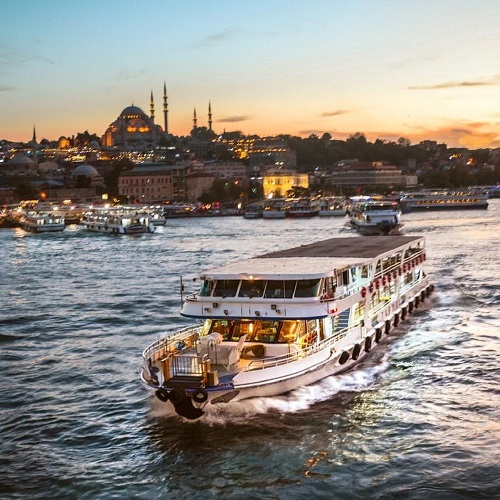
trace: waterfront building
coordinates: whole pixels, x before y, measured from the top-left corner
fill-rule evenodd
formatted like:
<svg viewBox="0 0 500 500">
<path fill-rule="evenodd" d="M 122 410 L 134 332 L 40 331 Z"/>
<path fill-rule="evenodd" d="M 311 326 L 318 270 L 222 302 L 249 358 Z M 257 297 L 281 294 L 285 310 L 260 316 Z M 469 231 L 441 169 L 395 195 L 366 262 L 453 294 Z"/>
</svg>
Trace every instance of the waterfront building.
<svg viewBox="0 0 500 500">
<path fill-rule="evenodd" d="M 302 188 L 306 189 L 309 188 L 309 177 L 307 173 L 299 173 L 288 170 L 270 170 L 263 175 L 263 193 L 265 198 L 285 197 L 287 192 L 293 188 Z"/>
<path fill-rule="evenodd" d="M 173 168 L 164 164 L 139 164 L 132 170 L 122 172 L 118 179 L 118 191 L 119 195 L 127 197 L 129 202 L 151 203 L 165 201 L 173 199 Z"/>
<path fill-rule="evenodd" d="M 349 186 L 353 187 L 366 185 L 367 186 L 373 186 L 377 185 L 384 186 L 402 186 L 411 187 L 417 185 L 417 177 L 414 175 L 403 175 L 402 171 L 395 166 L 385 165 L 380 162 L 357 162 L 355 163 L 350 163 L 342 167 L 342 170 L 332 172 L 330 179 L 332 184 L 338 186 Z"/>
</svg>

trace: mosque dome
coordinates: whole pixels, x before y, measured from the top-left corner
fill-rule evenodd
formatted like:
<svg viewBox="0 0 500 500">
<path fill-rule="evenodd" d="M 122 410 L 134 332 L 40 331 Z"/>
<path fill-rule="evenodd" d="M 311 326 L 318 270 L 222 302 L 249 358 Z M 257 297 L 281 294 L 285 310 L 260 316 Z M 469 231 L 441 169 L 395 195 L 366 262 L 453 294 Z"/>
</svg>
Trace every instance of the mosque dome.
<svg viewBox="0 0 500 500">
<path fill-rule="evenodd" d="M 127 107 L 121 112 L 120 117 L 120 118 L 127 119 L 148 118 L 146 114 L 138 107 L 133 105 Z"/>
<path fill-rule="evenodd" d="M 71 175 L 75 177 L 78 176 L 83 176 L 90 177 L 99 176 L 99 174 L 97 170 L 92 166 L 87 164 L 82 164 L 75 168 Z"/>
</svg>

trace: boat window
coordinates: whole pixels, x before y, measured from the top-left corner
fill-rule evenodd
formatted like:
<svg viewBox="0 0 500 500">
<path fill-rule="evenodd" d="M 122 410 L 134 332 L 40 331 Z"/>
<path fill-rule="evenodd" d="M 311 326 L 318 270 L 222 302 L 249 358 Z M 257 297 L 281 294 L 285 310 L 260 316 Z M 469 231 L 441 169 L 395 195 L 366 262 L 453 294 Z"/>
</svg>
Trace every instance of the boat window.
<svg viewBox="0 0 500 500">
<path fill-rule="evenodd" d="M 212 293 L 214 282 L 211 280 L 203 280 L 199 295 L 202 296 L 210 296 Z"/>
<path fill-rule="evenodd" d="M 237 288 L 238 290 L 239 280 L 217 280 L 215 286 L 214 293 L 213 291 L 213 296 L 224 297 L 232 297 L 236 296 Z"/>
<path fill-rule="evenodd" d="M 224 320 L 213 320 L 212 323 L 210 330 L 210 333 L 216 332 L 221 334 L 223 336 L 224 340 L 227 340 L 231 338 L 231 327 L 233 322 L 232 321 Z"/>
<path fill-rule="evenodd" d="M 242 280 L 240 290 L 238 296 L 243 297 L 250 297 L 248 298 L 257 297 L 262 297 L 264 290 L 265 285 L 266 281 L 256 280 Z"/>
<path fill-rule="evenodd" d="M 268 280 L 265 293 L 265 298 L 292 298 L 295 287 L 296 282 L 294 281 L 272 280 Z"/>
<path fill-rule="evenodd" d="M 278 339 L 278 343 L 290 343 L 296 341 L 301 329 L 300 326 L 300 321 L 282 321 L 281 327 Z"/>
<path fill-rule="evenodd" d="M 319 291 L 321 280 L 319 279 L 311 279 L 309 280 L 301 280 L 297 281 L 297 284 L 294 297 L 312 297 L 317 296 Z"/>
<path fill-rule="evenodd" d="M 368 266 L 364 265 L 361 269 L 361 278 L 368 278 Z"/>
<path fill-rule="evenodd" d="M 255 334 L 253 340 L 258 342 L 271 343 L 275 342 L 277 334 L 279 322 L 277 321 L 259 321 L 256 325 L 256 329 Z"/>
<path fill-rule="evenodd" d="M 247 335 L 246 341 L 249 341 L 252 337 L 255 330 L 255 323 L 252 321 L 247 321 L 243 320 L 241 321 L 234 321 L 233 326 L 229 340 L 238 341 L 241 336 L 245 334 Z"/>
</svg>

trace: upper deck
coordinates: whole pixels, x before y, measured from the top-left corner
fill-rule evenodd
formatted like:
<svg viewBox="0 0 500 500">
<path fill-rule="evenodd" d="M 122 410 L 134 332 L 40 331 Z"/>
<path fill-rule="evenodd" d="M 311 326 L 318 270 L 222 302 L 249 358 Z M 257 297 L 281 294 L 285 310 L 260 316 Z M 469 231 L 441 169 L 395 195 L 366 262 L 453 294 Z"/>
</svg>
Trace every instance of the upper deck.
<svg viewBox="0 0 500 500">
<path fill-rule="evenodd" d="M 284 250 L 269 253 L 253 258 L 235 262 L 203 273 L 203 277 L 209 277 L 213 279 L 235 279 L 252 276 L 256 278 L 267 279 L 274 277 L 284 279 L 297 279 L 299 275 L 311 277 L 321 277 L 335 269 L 339 269 L 369 263 L 377 257 L 400 249 L 413 243 L 422 242 L 422 248 L 424 238 L 420 236 L 366 236 L 362 237 L 333 238 Z"/>
</svg>

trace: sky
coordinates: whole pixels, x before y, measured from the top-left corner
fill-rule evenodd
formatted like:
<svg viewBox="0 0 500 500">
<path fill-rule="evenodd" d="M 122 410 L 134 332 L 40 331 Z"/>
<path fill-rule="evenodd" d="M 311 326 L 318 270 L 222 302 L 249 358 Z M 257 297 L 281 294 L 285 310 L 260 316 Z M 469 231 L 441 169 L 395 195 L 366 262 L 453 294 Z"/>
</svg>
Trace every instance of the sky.
<svg viewBox="0 0 500 500">
<path fill-rule="evenodd" d="M 170 134 L 189 135 L 195 107 L 199 126 L 208 126 L 208 106 L 211 102 L 214 132 L 235 131 L 263 136 L 286 134 L 304 137 L 326 133 L 341 141 L 356 133 L 363 133 L 369 141 L 408 138 L 413 145 L 423 140 L 445 142 L 449 147 L 500 148 L 500 0 L 219 0 L 63 0 L 0 0 L 0 140 L 31 141 L 35 125 L 37 140 L 52 140 L 86 131 L 101 136 L 126 106 L 134 104 L 149 115 L 151 91 L 155 101 L 155 122 L 163 126 L 162 98 L 164 82 L 167 86 Z"/>
</svg>

